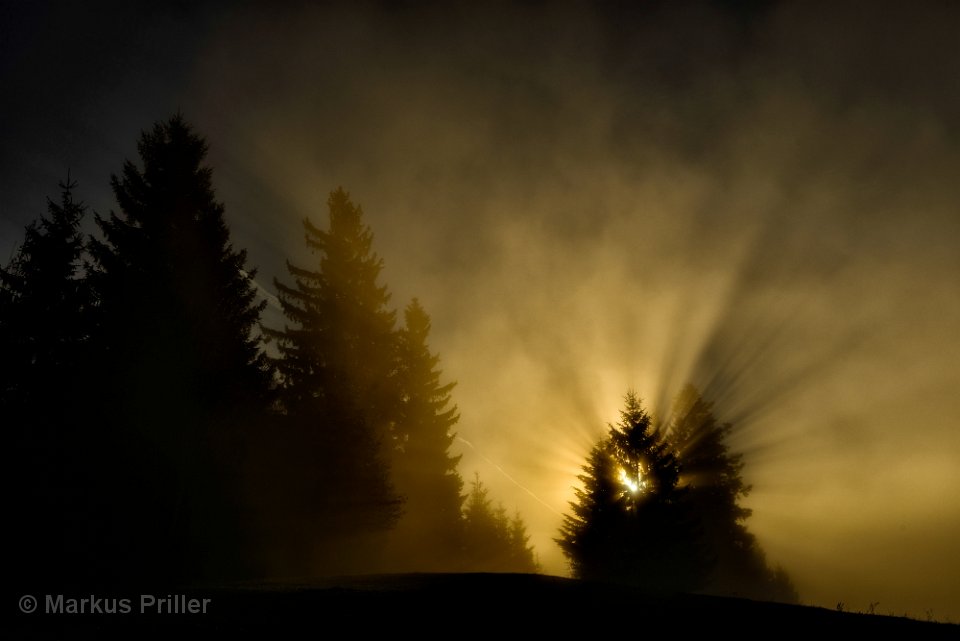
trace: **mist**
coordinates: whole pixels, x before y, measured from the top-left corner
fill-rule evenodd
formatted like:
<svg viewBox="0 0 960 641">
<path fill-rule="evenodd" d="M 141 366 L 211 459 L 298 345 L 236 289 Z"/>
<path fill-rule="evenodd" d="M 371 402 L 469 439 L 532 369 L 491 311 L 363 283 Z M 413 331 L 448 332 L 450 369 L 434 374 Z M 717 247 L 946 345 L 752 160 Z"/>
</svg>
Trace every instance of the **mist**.
<svg viewBox="0 0 960 641">
<path fill-rule="evenodd" d="M 718 2 L 619 6 L 503 4 L 477 9 L 422 5 L 249 6 L 218 14 L 199 33 L 193 61 L 177 83 L 179 105 L 210 141 L 214 178 L 238 247 L 247 247 L 264 291 L 284 275 L 284 261 L 306 262 L 300 219 L 324 223 L 326 195 L 341 184 L 363 208 L 397 309 L 416 295 L 433 318 L 431 339 L 460 410 L 460 472 L 467 480 L 478 470 L 494 496 L 523 513 L 545 573 L 568 572 L 554 539 L 586 455 L 632 388 L 665 420 L 674 394 L 689 380 L 734 424 L 732 448 L 745 454 L 749 524 L 771 561 L 788 569 L 805 603 L 890 612 L 960 618 L 960 500 L 960 367 L 960 251 L 960 58 L 955 45 L 960 9 L 942 2 L 909 7 L 892 3 L 752 3 L 745 9 Z M 282 326 L 277 307 L 269 307 L 263 322 Z"/>
</svg>

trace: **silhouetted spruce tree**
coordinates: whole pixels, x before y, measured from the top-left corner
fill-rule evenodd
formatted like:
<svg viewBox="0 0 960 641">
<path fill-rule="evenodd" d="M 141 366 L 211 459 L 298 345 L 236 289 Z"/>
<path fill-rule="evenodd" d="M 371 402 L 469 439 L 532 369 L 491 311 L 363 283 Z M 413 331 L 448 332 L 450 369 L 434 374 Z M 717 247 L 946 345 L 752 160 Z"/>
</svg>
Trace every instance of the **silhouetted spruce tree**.
<svg viewBox="0 0 960 641">
<path fill-rule="evenodd" d="M 463 558 L 460 566 L 464 571 L 481 572 L 534 572 L 539 570 L 532 547 L 527 546 L 528 540 L 525 525 L 518 514 L 511 520 L 502 504 L 493 507 L 488 490 L 476 474 L 464 505 L 464 537 Z"/>
<path fill-rule="evenodd" d="M 528 545 L 530 537 L 527 532 L 526 524 L 522 519 L 519 512 L 515 512 L 514 516 L 509 523 L 509 547 L 510 551 L 509 566 L 513 572 L 535 573 L 541 570 L 532 546 Z"/>
<path fill-rule="evenodd" d="M 633 392 L 626 395 L 619 425 L 610 425 L 608 435 L 593 448 L 579 478 L 584 487 L 575 490 L 576 501 L 571 503 L 572 513 L 565 516 L 557 541 L 570 563 L 573 574 L 578 578 L 617 581 L 641 586 L 652 591 L 665 592 L 688 591 L 698 587 L 710 566 L 698 542 L 697 531 L 683 501 L 683 490 L 678 487 L 680 469 L 676 456 Z"/>
<path fill-rule="evenodd" d="M 704 588 L 707 592 L 741 596 L 755 599 L 797 602 L 798 596 L 785 571 L 769 568 L 755 537 L 746 529 L 745 522 L 752 512 L 739 505 L 740 498 L 747 496 L 751 488 L 744 483 L 741 474 L 744 465 L 740 454 L 732 454 L 726 444 L 733 425 L 717 422 L 711 403 L 706 402 L 692 385 L 687 385 L 675 399 L 669 431 L 669 441 L 682 458 L 684 483 L 687 489 L 684 500 L 699 524 L 704 548 L 715 562 Z"/>
<path fill-rule="evenodd" d="M 85 329 L 80 320 L 80 313 L 87 305 L 82 279 L 78 277 L 84 244 L 80 226 L 86 207 L 72 198 L 76 183 L 68 179 L 66 183 L 60 183 L 61 197 L 59 204 L 48 199 L 48 215 L 26 227 L 24 241 L 7 267 L 0 269 L 0 347 L 3 353 L 4 365 L 0 370 L 0 402 L 8 410 L 15 404 L 39 405 L 48 403 L 50 391 L 64 384 L 77 357 L 77 350 L 85 335 Z"/>
<path fill-rule="evenodd" d="M 386 445 L 392 437 L 398 411 L 396 314 L 387 308 L 389 293 L 378 281 L 383 262 L 372 250 L 373 233 L 363 221 L 362 210 L 351 202 L 343 188 L 333 191 L 328 199 L 329 228 L 323 231 L 304 219 L 306 244 L 319 259 L 311 269 L 287 265 L 294 282 L 292 286 L 275 281 L 287 325 L 281 330 L 269 329 L 267 335 L 276 340 L 280 356 L 276 364 L 281 377 L 282 431 L 296 463 L 288 472 L 294 491 L 304 493 L 304 502 L 289 505 L 290 517 L 310 538 L 298 544 L 313 547 L 314 564 L 326 570 L 343 558 L 343 546 L 357 547 L 357 535 L 384 530 L 394 524 L 399 512 L 399 498 L 392 487 Z"/>
<path fill-rule="evenodd" d="M 405 310 L 405 326 L 399 331 L 398 356 L 400 401 L 393 455 L 393 474 L 397 489 L 405 499 L 403 514 L 392 536 L 396 542 L 394 554 L 413 570 L 439 570 L 449 568 L 459 557 L 462 534 L 461 512 L 464 498 L 461 494 L 463 482 L 457 470 L 458 457 L 449 454 L 455 435 L 451 430 L 459 418 L 456 406 L 451 404 L 450 393 L 456 383 L 440 383 L 439 357 L 430 352 L 427 341 L 430 330 L 430 317 L 415 298 Z"/>
<path fill-rule="evenodd" d="M 271 372 L 255 331 L 263 305 L 257 302 L 253 271 L 246 268 L 246 252 L 232 247 L 222 205 L 215 199 L 211 169 L 203 164 L 208 147 L 179 114 L 143 133 L 138 144 L 141 167 L 128 160 L 111 182 L 120 211 L 96 219 L 103 238 L 90 241 L 94 268 L 90 276 L 99 300 L 94 346 L 99 370 L 93 395 L 99 403 L 102 493 L 112 498 L 103 507 L 98 566 L 106 570 L 105 580 L 140 578 L 177 581 L 242 574 L 241 508 L 238 504 L 237 477 L 244 456 L 245 430 L 260 419 L 270 398 Z"/>
<path fill-rule="evenodd" d="M 11 476 L 16 482 L 16 490 L 11 492 L 10 549 L 16 550 L 9 570 L 16 585 L 43 585 L 54 587 L 62 576 L 74 573 L 80 556 L 74 551 L 75 520 L 83 514 L 85 501 L 82 454 L 85 449 L 85 434 L 77 427 L 76 414 L 81 397 L 77 389 L 82 346 L 87 332 L 85 312 L 90 303 L 80 274 L 84 240 L 79 228 L 86 208 L 72 197 L 76 184 L 68 179 L 61 186 L 60 202 L 48 201 L 48 215 L 27 226 L 23 242 L 8 266 L 0 269 L 0 413 L 7 429 Z"/>
<path fill-rule="evenodd" d="M 504 564 L 506 548 L 502 530 L 502 523 L 498 522 L 497 515 L 489 498 L 489 491 L 476 474 L 464 505 L 464 569 L 468 571 L 498 571 Z"/>
</svg>

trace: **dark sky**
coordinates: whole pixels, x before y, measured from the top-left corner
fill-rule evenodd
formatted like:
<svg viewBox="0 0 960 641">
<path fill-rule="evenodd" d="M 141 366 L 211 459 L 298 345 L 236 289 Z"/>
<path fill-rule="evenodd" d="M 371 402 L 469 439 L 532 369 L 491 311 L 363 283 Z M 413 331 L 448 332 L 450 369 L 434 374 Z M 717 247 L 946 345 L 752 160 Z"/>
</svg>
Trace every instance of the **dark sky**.
<svg viewBox="0 0 960 641">
<path fill-rule="evenodd" d="M 397 306 L 418 295 L 434 318 L 433 344 L 457 390 L 464 477 L 478 469 L 508 507 L 523 511 L 546 571 L 565 571 L 553 538 L 583 458 L 631 386 L 661 415 L 687 379 L 702 387 L 736 428 L 734 445 L 746 455 L 753 529 L 773 562 L 791 571 L 806 602 L 862 608 L 960 618 L 960 286 L 960 5 L 948 2 L 810 2 L 484 3 L 484 9 L 441 3 L 168 3 L 52 3 L 0 1 L 0 256 L 4 262 L 69 167 L 83 198 L 100 214 L 110 210 L 109 175 L 135 154 L 138 131 L 180 109 L 210 141 L 214 177 L 238 246 L 247 247 L 268 291 L 285 258 L 306 261 L 299 221 L 306 215 L 323 224 L 328 191 L 342 184 L 366 210 Z"/>
</svg>

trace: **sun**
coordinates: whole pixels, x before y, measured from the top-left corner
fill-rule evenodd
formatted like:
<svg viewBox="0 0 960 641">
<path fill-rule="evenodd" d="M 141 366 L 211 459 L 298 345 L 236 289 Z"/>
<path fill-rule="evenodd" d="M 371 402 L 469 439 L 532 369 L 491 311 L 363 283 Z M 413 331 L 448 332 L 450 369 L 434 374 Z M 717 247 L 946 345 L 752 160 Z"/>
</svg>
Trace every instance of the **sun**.
<svg viewBox="0 0 960 641">
<path fill-rule="evenodd" d="M 645 482 L 638 477 L 633 477 L 627 473 L 627 471 L 621 467 L 618 470 L 618 479 L 632 494 L 636 494 L 644 488 Z"/>
</svg>

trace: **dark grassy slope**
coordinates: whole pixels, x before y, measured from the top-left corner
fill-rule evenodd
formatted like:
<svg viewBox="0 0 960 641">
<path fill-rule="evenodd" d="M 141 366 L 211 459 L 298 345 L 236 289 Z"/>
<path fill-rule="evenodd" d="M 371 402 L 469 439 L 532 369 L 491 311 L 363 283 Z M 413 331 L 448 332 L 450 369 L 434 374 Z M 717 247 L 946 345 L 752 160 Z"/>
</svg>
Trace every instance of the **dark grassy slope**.
<svg viewBox="0 0 960 641">
<path fill-rule="evenodd" d="M 535 575 L 486 574 L 435 574 L 362 577 L 154 592 L 160 597 L 172 592 L 199 599 L 210 598 L 206 614 L 163 615 L 138 613 L 138 591 L 129 591 L 112 596 L 132 598 L 133 613 L 112 615 L 20 614 L 15 618 L 15 638 L 94 638 L 109 635 L 137 637 L 212 636 L 256 634 L 265 638 L 297 632 L 309 633 L 310 638 L 329 638 L 355 635 L 365 639 L 370 632 L 410 632 L 428 637 L 515 636 L 517 632 L 562 634 L 564 638 L 582 634 L 591 638 L 610 633 L 629 633 L 633 636 L 666 631 L 683 636 L 699 631 L 777 635 L 799 631 L 903 633 L 909 638 L 960 638 L 960 626 L 922 622 L 908 619 L 837 612 L 825 609 L 695 595 L 651 596 L 626 587 Z"/>
</svg>

